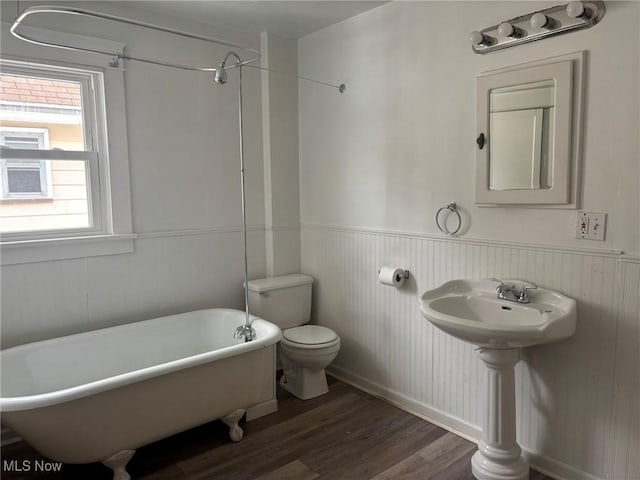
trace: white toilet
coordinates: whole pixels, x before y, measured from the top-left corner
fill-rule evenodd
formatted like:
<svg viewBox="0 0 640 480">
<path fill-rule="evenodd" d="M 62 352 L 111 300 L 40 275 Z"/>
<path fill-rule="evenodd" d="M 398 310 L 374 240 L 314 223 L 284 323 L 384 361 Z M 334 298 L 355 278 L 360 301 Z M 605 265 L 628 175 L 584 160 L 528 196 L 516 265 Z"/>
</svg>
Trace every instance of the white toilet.
<svg viewBox="0 0 640 480">
<path fill-rule="evenodd" d="M 249 309 L 252 314 L 278 325 L 283 330 L 283 337 L 279 344 L 280 359 L 284 373 L 280 381 L 280 386 L 297 397 L 304 400 L 328 393 L 328 387 L 324 370 L 335 358 L 340 348 L 340 338 L 332 329 L 314 325 L 305 325 L 310 319 L 313 277 L 301 274 L 291 274 L 281 276 L 249 281 Z"/>
</svg>

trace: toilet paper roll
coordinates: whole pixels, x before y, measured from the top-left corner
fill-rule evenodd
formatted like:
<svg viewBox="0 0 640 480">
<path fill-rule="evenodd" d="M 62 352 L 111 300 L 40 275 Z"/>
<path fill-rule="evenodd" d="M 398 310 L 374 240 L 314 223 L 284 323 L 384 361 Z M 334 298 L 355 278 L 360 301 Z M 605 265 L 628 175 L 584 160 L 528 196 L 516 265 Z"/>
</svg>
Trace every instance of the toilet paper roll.
<svg viewBox="0 0 640 480">
<path fill-rule="evenodd" d="M 386 285 L 393 286 L 398 288 L 402 286 L 404 282 L 405 278 L 405 270 L 400 268 L 393 267 L 387 266 L 382 266 L 379 271 L 379 280 L 381 284 Z"/>
</svg>

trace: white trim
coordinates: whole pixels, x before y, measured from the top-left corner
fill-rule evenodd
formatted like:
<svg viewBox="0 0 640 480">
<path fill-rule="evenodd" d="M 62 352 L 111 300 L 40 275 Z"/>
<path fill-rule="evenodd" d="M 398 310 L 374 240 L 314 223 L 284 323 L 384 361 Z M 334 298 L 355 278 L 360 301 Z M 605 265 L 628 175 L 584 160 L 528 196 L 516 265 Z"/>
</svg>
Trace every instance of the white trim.
<svg viewBox="0 0 640 480">
<path fill-rule="evenodd" d="M 636 264 L 640 264 L 640 256 L 630 255 L 624 255 L 624 254 L 619 258 L 618 262 L 621 263 Z"/>
<path fill-rule="evenodd" d="M 623 252 L 619 250 L 599 249 L 579 247 L 529 243 L 471 238 L 456 238 L 449 236 L 416 232 L 411 232 L 362 227 L 350 227 L 335 225 L 311 224 L 301 224 L 301 229 L 332 231 L 351 233 L 358 233 L 418 239 L 425 239 L 455 243 L 488 246 L 511 247 L 541 251 L 546 251 L 562 253 L 570 253 L 578 255 L 586 255 L 617 258 L 622 256 Z"/>
<path fill-rule="evenodd" d="M 293 224 L 291 225 L 267 225 L 265 226 L 265 230 L 272 231 L 281 231 L 296 230 L 301 228 L 299 224 Z"/>
<path fill-rule="evenodd" d="M 242 226 L 224 226 L 220 227 L 216 227 L 195 229 L 167 230 L 169 231 L 159 231 L 137 232 L 137 238 L 141 240 L 146 239 L 175 237 L 186 236 L 194 236 L 218 234 L 224 234 L 242 232 Z M 265 225 L 247 225 L 247 231 L 265 231 Z"/>
<path fill-rule="evenodd" d="M 109 255 L 129 253 L 134 252 L 134 240 L 138 237 L 134 234 L 119 235 L 100 235 L 80 237 L 8 242 L 1 245 L 0 260 L 1 265 L 10 265 L 61 260 Z"/>
</svg>

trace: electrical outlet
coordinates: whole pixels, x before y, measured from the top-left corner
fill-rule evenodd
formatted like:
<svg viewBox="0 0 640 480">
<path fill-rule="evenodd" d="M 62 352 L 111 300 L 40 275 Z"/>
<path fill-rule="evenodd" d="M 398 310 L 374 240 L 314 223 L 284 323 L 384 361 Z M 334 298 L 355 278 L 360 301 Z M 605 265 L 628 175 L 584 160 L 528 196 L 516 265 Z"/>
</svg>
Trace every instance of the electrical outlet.
<svg viewBox="0 0 640 480">
<path fill-rule="evenodd" d="M 577 216 L 576 231 L 576 238 L 581 239 L 604 241 L 606 226 L 606 213 L 590 212 L 579 212 Z"/>
<path fill-rule="evenodd" d="M 577 225 L 576 238 L 586 238 L 588 234 L 589 220 L 588 214 L 584 213 L 580 213 L 582 214 L 578 214 Z"/>
</svg>

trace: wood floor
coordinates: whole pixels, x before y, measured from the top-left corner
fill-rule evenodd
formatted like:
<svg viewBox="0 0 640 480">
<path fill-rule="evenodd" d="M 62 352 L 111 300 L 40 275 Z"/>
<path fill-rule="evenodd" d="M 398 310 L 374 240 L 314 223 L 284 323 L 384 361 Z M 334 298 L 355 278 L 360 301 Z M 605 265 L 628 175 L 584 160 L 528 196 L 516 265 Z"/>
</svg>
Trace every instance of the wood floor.
<svg viewBox="0 0 640 480">
<path fill-rule="evenodd" d="M 316 399 L 301 401 L 279 390 L 279 412 L 244 424 L 245 438 L 239 443 L 229 442 L 227 428 L 220 422 L 213 422 L 139 449 L 127 468 L 133 479 L 158 480 L 170 479 L 243 480 L 341 480 L 403 480 L 460 480 L 471 479 L 470 458 L 476 448 L 474 444 L 330 377 L 330 393 Z M 80 465 L 65 465 L 56 473 L 35 472 L 35 460 L 45 460 L 22 442 L 2 448 L 2 480 L 111 480 L 112 472 L 100 464 Z M 550 480 L 547 476 L 531 471 L 531 480 Z M 29 465 L 30 471 L 17 472 L 16 465 Z"/>
</svg>

